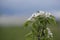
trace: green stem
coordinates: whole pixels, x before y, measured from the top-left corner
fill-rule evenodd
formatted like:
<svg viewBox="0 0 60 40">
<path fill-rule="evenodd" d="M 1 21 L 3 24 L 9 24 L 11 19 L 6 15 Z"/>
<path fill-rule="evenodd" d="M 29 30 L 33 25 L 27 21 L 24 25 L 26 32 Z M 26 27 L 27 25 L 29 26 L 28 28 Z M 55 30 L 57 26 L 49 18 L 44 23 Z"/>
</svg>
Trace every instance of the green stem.
<svg viewBox="0 0 60 40">
<path fill-rule="evenodd" d="M 40 34 L 39 30 L 40 32 L 40 27 L 38 27 L 38 32 L 37 30 L 38 34 L 37 36 L 38 40 L 40 40 Z"/>
</svg>

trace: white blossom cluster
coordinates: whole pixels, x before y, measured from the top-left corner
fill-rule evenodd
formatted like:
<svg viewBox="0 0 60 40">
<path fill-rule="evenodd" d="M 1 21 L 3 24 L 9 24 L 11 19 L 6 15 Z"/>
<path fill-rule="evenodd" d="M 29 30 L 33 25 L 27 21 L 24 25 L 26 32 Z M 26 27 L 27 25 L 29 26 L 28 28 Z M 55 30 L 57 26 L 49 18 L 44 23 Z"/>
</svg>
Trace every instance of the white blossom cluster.
<svg viewBox="0 0 60 40">
<path fill-rule="evenodd" d="M 48 32 L 48 38 L 51 37 L 53 37 L 53 35 L 50 30 L 51 29 L 47 28 Z"/>
<path fill-rule="evenodd" d="M 48 16 L 49 18 L 51 14 L 52 15 L 51 13 L 42 11 L 38 11 L 38 12 L 31 14 L 33 15 L 29 18 L 27 19 L 29 20 L 33 19 L 35 17 L 39 16 L 43 16 L 47 18 Z M 46 28 L 48 32 L 47 38 L 48 36 L 48 38 L 53 37 L 53 35 L 48 27 Z"/>
<path fill-rule="evenodd" d="M 36 13 L 33 13 L 31 17 L 27 19 L 30 20 L 34 17 L 41 16 L 50 17 L 51 13 L 42 11 L 40 11 Z"/>
</svg>

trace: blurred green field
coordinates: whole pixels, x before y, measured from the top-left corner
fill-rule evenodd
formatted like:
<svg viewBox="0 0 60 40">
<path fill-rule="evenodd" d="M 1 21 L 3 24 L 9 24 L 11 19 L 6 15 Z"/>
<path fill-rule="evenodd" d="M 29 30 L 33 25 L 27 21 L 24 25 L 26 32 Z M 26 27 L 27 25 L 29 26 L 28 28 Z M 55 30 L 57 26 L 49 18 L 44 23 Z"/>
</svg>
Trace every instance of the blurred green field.
<svg viewBox="0 0 60 40">
<path fill-rule="evenodd" d="M 0 40 L 25 40 L 25 39 L 24 35 L 29 32 L 30 29 L 29 28 L 25 29 L 24 30 L 23 26 L 16 26 L 12 27 L 14 26 L 8 27 L 1 27 L 0 25 Z M 53 32 L 54 36 L 54 40 L 60 40 L 60 22 L 57 22 L 57 27 L 50 27 L 52 32 Z"/>
</svg>

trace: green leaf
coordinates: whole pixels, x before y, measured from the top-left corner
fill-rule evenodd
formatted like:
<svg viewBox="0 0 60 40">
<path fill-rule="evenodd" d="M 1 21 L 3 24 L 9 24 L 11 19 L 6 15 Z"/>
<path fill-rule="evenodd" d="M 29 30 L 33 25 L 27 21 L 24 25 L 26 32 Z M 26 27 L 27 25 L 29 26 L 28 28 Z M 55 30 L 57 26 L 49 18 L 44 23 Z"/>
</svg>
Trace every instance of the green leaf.
<svg viewBox="0 0 60 40">
<path fill-rule="evenodd" d="M 38 27 L 36 23 L 35 22 L 32 24 L 32 28 L 35 30 L 37 30 Z"/>
<path fill-rule="evenodd" d="M 50 19 L 49 17 L 47 21 L 50 25 L 54 25 L 55 27 L 56 23 L 56 22 L 54 18 L 52 16 Z"/>
<path fill-rule="evenodd" d="M 30 37 L 32 35 L 32 31 L 26 35 L 24 36 L 26 37 Z"/>
<path fill-rule="evenodd" d="M 32 22 L 31 21 L 27 21 L 24 23 L 24 27 L 25 27 L 29 26 Z"/>
</svg>

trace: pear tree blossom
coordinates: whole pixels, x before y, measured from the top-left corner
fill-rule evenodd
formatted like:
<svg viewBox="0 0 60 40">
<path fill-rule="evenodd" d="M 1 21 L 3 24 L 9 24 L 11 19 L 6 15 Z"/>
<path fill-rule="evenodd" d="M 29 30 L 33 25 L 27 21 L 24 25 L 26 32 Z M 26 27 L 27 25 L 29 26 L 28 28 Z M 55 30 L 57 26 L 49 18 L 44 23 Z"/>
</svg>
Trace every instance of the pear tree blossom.
<svg viewBox="0 0 60 40">
<path fill-rule="evenodd" d="M 30 37 L 26 39 L 31 40 L 52 40 L 53 36 L 53 34 L 49 28 L 48 26 L 50 25 L 51 26 L 56 25 L 55 17 L 49 12 L 42 11 L 38 11 L 38 12 L 33 13 L 31 17 L 29 17 L 25 23 L 25 25 L 23 26 L 27 27 L 27 26 L 31 27 L 31 32 L 26 35 L 26 37 Z"/>
<path fill-rule="evenodd" d="M 41 16 L 50 17 L 51 13 L 46 12 L 42 11 L 39 11 L 39 13 L 33 13 L 31 17 L 27 19 L 30 20 L 34 18 L 34 17 Z"/>
<path fill-rule="evenodd" d="M 47 28 L 48 32 L 48 38 L 51 37 L 53 37 L 53 35 L 49 28 Z"/>
</svg>

